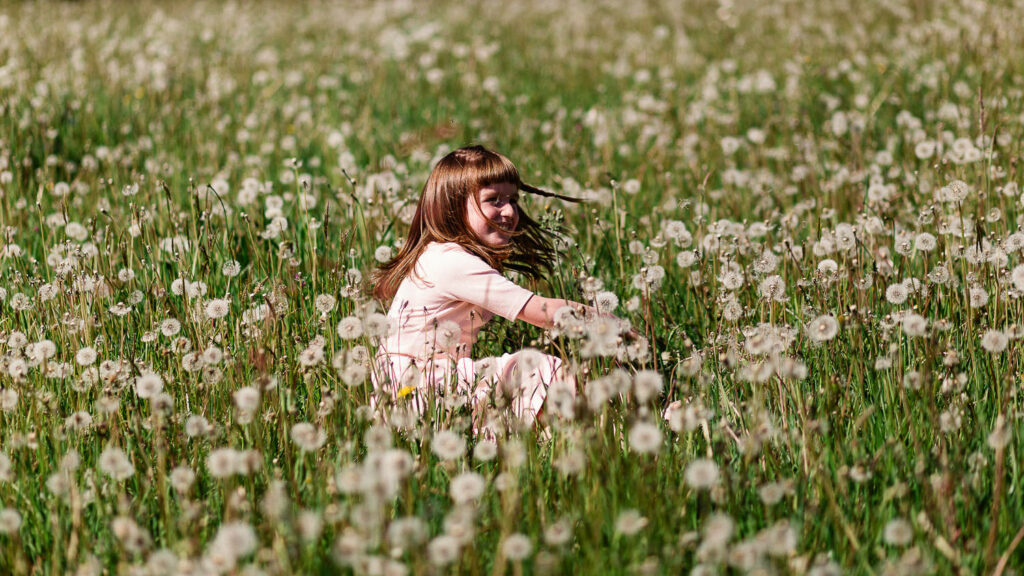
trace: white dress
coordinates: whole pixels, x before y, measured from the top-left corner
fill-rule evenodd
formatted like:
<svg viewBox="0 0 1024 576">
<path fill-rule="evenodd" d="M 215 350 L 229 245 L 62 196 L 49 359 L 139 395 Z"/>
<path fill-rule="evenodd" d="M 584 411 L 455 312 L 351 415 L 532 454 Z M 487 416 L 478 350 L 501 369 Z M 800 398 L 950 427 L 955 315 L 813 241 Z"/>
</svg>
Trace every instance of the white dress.
<svg viewBox="0 0 1024 576">
<path fill-rule="evenodd" d="M 556 386 L 559 412 L 564 412 L 575 391 L 574 383 L 562 376 L 561 359 L 530 349 L 474 361 L 470 354 L 480 328 L 496 315 L 514 321 L 533 294 L 503 276 L 479 257 L 456 243 L 431 243 L 424 250 L 414 267 L 414 272 L 400 284 L 388 313 L 390 332 L 377 353 L 374 383 L 380 395 L 399 405 L 407 405 L 420 415 L 440 402 L 457 406 L 468 402 L 474 408 L 494 394 L 502 394 L 513 414 L 528 425 L 532 424 L 544 405 L 550 387 Z"/>
</svg>

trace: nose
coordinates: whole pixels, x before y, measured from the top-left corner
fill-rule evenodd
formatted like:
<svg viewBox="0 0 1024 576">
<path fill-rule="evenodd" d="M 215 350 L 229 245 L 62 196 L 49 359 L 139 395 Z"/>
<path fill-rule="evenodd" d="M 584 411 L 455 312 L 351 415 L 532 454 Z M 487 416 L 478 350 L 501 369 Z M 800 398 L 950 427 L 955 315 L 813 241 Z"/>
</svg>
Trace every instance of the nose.
<svg viewBox="0 0 1024 576">
<path fill-rule="evenodd" d="M 503 205 L 501 209 L 501 213 L 504 219 L 511 222 L 516 223 L 518 219 L 518 212 L 516 206 L 510 202 L 508 202 Z"/>
</svg>

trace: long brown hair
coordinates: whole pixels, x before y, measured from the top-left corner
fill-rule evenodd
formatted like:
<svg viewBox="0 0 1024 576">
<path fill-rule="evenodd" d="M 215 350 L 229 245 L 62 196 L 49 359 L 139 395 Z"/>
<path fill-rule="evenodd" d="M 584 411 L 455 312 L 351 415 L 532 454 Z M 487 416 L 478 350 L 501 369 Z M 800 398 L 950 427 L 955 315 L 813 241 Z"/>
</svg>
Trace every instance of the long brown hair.
<svg viewBox="0 0 1024 576">
<path fill-rule="evenodd" d="M 425 184 L 406 239 L 399 253 L 375 272 L 373 294 L 380 301 L 391 300 L 403 279 L 412 273 L 416 262 L 430 242 L 455 242 L 477 255 L 498 271 L 515 270 L 536 279 L 551 271 L 556 257 L 553 234 L 543 228 L 517 205 L 519 220 L 510 242 L 504 247 L 493 247 L 485 244 L 467 227 L 467 198 L 479 202 L 477 194 L 480 189 L 500 183 L 509 183 L 526 192 L 572 200 L 555 194 L 547 193 L 522 183 L 516 166 L 504 155 L 478 145 L 458 149 L 446 155 L 434 167 Z"/>
</svg>

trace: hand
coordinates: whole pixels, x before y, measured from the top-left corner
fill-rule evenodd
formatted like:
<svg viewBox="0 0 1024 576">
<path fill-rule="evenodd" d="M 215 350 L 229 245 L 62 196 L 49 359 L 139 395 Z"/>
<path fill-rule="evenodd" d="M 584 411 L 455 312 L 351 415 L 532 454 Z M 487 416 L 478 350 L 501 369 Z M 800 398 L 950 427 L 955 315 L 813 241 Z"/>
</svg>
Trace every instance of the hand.
<svg viewBox="0 0 1024 576">
<path fill-rule="evenodd" d="M 637 330 L 631 326 L 628 332 L 622 334 L 624 341 L 628 342 L 632 342 L 636 341 L 641 338 L 641 334 Z"/>
</svg>

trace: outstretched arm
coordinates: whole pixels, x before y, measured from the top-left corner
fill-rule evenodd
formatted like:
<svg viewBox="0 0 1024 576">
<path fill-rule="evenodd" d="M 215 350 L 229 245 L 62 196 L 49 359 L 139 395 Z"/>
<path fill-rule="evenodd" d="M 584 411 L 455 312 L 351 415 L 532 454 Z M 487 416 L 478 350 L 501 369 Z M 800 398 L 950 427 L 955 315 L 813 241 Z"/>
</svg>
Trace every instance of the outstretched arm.
<svg viewBox="0 0 1024 576">
<path fill-rule="evenodd" d="M 572 306 L 582 313 L 589 314 L 596 314 L 596 308 L 570 300 L 558 298 L 548 298 L 534 294 L 527 302 L 517 318 L 544 329 L 551 329 L 553 326 L 555 313 L 564 306 Z"/>
<path fill-rule="evenodd" d="M 574 307 L 581 316 L 600 316 L 616 317 L 612 314 L 600 314 L 595 307 L 566 299 L 556 298 L 548 298 L 533 294 L 517 316 L 517 320 L 522 320 L 546 330 L 553 328 L 555 313 L 561 308 L 567 306 Z M 641 336 L 634 328 L 630 328 L 624 335 L 627 340 L 635 340 Z"/>
</svg>

